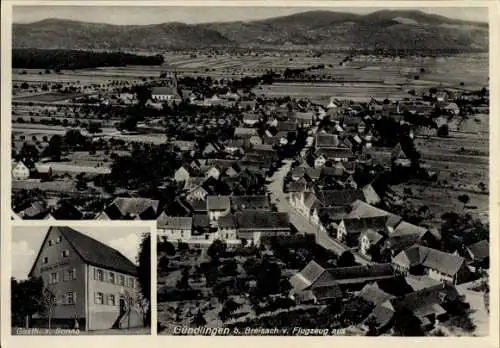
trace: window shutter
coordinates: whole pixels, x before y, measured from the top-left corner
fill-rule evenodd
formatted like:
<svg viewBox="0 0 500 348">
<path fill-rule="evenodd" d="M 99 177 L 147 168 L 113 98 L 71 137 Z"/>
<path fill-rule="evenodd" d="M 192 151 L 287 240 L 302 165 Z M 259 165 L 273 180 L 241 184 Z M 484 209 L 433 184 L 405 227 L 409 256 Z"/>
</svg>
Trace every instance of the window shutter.
<svg viewBox="0 0 500 348">
<path fill-rule="evenodd" d="M 76 304 L 76 292 L 74 292 L 72 293 L 73 299 L 73 304 Z"/>
<path fill-rule="evenodd" d="M 56 284 L 59 283 L 59 272 L 56 272 L 56 283 L 55 281 Z"/>
<path fill-rule="evenodd" d="M 94 293 L 95 301 L 94 301 L 97 305 L 98 303 L 98 299 L 97 301 L 98 297 L 98 293 L 96 292 Z"/>
<path fill-rule="evenodd" d="M 73 268 L 73 280 L 77 279 L 76 278 L 76 270 L 77 269 Z"/>
<path fill-rule="evenodd" d="M 94 280 L 97 280 L 97 268 L 94 268 Z"/>
</svg>

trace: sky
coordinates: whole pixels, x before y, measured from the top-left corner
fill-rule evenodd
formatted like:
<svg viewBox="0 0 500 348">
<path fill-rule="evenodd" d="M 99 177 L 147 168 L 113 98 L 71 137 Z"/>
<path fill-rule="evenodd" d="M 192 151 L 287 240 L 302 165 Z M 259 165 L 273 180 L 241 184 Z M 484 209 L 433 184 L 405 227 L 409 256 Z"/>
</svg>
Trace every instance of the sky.
<svg viewBox="0 0 500 348">
<path fill-rule="evenodd" d="M 12 266 L 12 276 L 17 279 L 26 279 L 29 272 L 38 253 L 44 238 L 49 228 L 47 227 L 34 226 L 24 227 L 17 226 L 12 228 L 12 244 L 11 248 Z M 108 227 L 75 227 L 74 229 L 116 249 L 129 259 L 135 264 L 142 233 L 149 232 L 149 227 Z"/>
<path fill-rule="evenodd" d="M 127 24 L 134 25 L 155 24 L 169 22 L 181 22 L 190 24 L 212 22 L 245 21 L 269 18 L 314 10 L 331 10 L 337 12 L 346 12 L 364 14 L 379 10 L 382 8 L 364 7 L 309 8 L 304 7 L 223 7 L 195 6 L 175 7 L 143 6 L 139 7 L 123 6 L 13 6 L 13 22 L 18 23 L 28 23 L 50 18 L 55 18 L 123 25 Z M 436 14 L 458 19 L 488 22 L 488 9 L 479 7 L 417 8 L 405 7 L 405 9 L 419 10 L 428 13 Z"/>
</svg>

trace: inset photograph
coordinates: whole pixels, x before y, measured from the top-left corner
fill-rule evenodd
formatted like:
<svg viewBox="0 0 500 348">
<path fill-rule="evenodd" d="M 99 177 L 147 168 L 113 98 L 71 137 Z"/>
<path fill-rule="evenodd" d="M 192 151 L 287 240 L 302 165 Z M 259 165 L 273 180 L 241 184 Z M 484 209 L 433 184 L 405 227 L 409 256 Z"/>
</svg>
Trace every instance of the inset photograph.
<svg viewBox="0 0 500 348">
<path fill-rule="evenodd" d="M 141 335 L 150 334 L 151 321 L 150 302 L 151 275 L 150 260 L 150 226 L 137 227 L 81 226 L 76 227 L 64 226 L 13 226 L 12 236 L 11 321 L 13 335 L 70 335 L 91 334 L 124 335 L 128 334 Z"/>
</svg>

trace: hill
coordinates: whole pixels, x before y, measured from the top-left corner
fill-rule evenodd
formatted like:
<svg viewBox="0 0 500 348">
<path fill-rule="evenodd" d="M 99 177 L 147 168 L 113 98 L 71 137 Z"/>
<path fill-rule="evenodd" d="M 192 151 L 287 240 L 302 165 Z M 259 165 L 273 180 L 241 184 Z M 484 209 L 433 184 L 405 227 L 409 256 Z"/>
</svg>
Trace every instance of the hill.
<svg viewBox="0 0 500 348">
<path fill-rule="evenodd" d="M 27 24 L 13 24 L 13 47 L 80 49 L 190 49 L 213 47 L 302 47 L 347 50 L 397 49 L 420 50 L 473 51 L 488 51 L 488 24 L 453 19 L 436 15 L 432 15 L 419 11 L 401 11 L 383 10 L 365 15 L 325 11 L 312 11 L 286 16 L 256 21 L 213 23 L 191 25 L 180 23 L 167 23 L 151 25 L 128 25 L 124 26 L 53 19 Z"/>
</svg>

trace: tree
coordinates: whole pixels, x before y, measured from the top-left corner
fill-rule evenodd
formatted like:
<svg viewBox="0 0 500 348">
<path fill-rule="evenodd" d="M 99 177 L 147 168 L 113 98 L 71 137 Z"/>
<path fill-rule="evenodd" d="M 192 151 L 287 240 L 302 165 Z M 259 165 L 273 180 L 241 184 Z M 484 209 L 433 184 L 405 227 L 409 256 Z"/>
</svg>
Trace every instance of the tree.
<svg viewBox="0 0 500 348">
<path fill-rule="evenodd" d="M 157 250 L 159 252 L 164 252 L 169 256 L 174 256 L 176 253 L 175 247 L 172 243 L 167 240 L 162 240 L 162 241 L 158 243 Z"/>
<path fill-rule="evenodd" d="M 195 327 L 202 327 L 206 325 L 207 323 L 200 309 L 197 313 L 194 317 L 192 323 Z"/>
<path fill-rule="evenodd" d="M 464 210 L 466 206 L 469 203 L 470 199 L 470 197 L 468 195 L 464 194 L 458 196 L 458 200 L 463 204 L 464 204 Z"/>
<path fill-rule="evenodd" d="M 440 137 L 448 137 L 449 135 L 449 128 L 447 124 L 444 124 L 438 128 L 437 132 L 437 136 Z"/>
<path fill-rule="evenodd" d="M 52 290 L 46 287 L 45 287 L 42 292 L 42 299 L 43 305 L 48 315 L 48 328 L 50 331 L 51 327 L 51 321 L 53 313 L 54 308 L 57 304 L 57 297 Z"/>
<path fill-rule="evenodd" d="M 117 127 L 118 130 L 124 130 L 131 131 L 136 130 L 138 121 L 136 116 L 131 115 L 133 116 L 128 116 L 125 120 L 119 123 Z"/>
<path fill-rule="evenodd" d="M 160 257 L 158 263 L 158 271 L 160 272 L 164 272 L 169 269 L 168 268 L 168 267 L 170 259 L 166 256 L 164 255 Z"/>
<path fill-rule="evenodd" d="M 177 283 L 177 288 L 182 289 L 187 289 L 190 287 L 189 280 L 190 275 L 189 266 L 187 266 L 183 268 L 181 277 Z"/>
<path fill-rule="evenodd" d="M 88 126 L 87 127 L 87 131 L 92 134 L 103 132 L 102 131 L 100 123 L 94 122 L 90 122 Z"/>
<path fill-rule="evenodd" d="M 347 267 L 354 266 L 356 265 L 355 258 L 351 251 L 347 250 L 340 255 L 337 262 L 337 266 L 340 267 Z"/>
<path fill-rule="evenodd" d="M 61 157 L 62 138 L 61 136 L 56 134 L 51 137 L 49 141 L 48 147 L 46 149 L 48 153 L 47 152 L 48 157 L 49 155 L 53 161 L 60 161 Z"/>
<path fill-rule="evenodd" d="M 42 302 L 44 286 L 42 277 L 33 277 L 26 280 L 18 281 L 11 277 L 11 318 L 13 326 L 24 326 L 26 316 L 30 319 L 34 314 L 39 313 L 41 314 L 46 312 L 46 307 L 43 301 Z"/>
<path fill-rule="evenodd" d="M 226 243 L 220 240 L 215 240 L 209 247 L 207 251 L 207 255 L 214 261 L 218 262 L 220 258 L 224 256 L 226 252 L 227 247 Z"/>
<path fill-rule="evenodd" d="M 146 303 L 146 309 L 144 315 L 144 321 L 146 325 L 150 325 L 151 319 L 150 302 L 151 304 L 151 237 L 149 233 L 146 233 L 142 235 L 141 241 L 139 246 L 139 250 L 137 258 L 137 278 L 140 286 L 140 290 L 142 297 Z"/>
<path fill-rule="evenodd" d="M 72 149 L 78 148 L 82 147 L 85 143 L 86 138 L 81 133 L 79 130 L 71 129 L 67 131 L 66 132 L 64 138 L 64 142 L 66 146 Z"/>
<path fill-rule="evenodd" d="M 39 158 L 39 152 L 35 145 L 30 143 L 24 143 L 17 157 L 18 160 L 22 160 L 27 167 L 29 168 L 33 168 L 35 163 L 38 162 Z"/>
<path fill-rule="evenodd" d="M 23 82 L 21 85 L 21 89 L 28 89 L 30 87 L 28 83 L 27 82 Z"/>
</svg>

